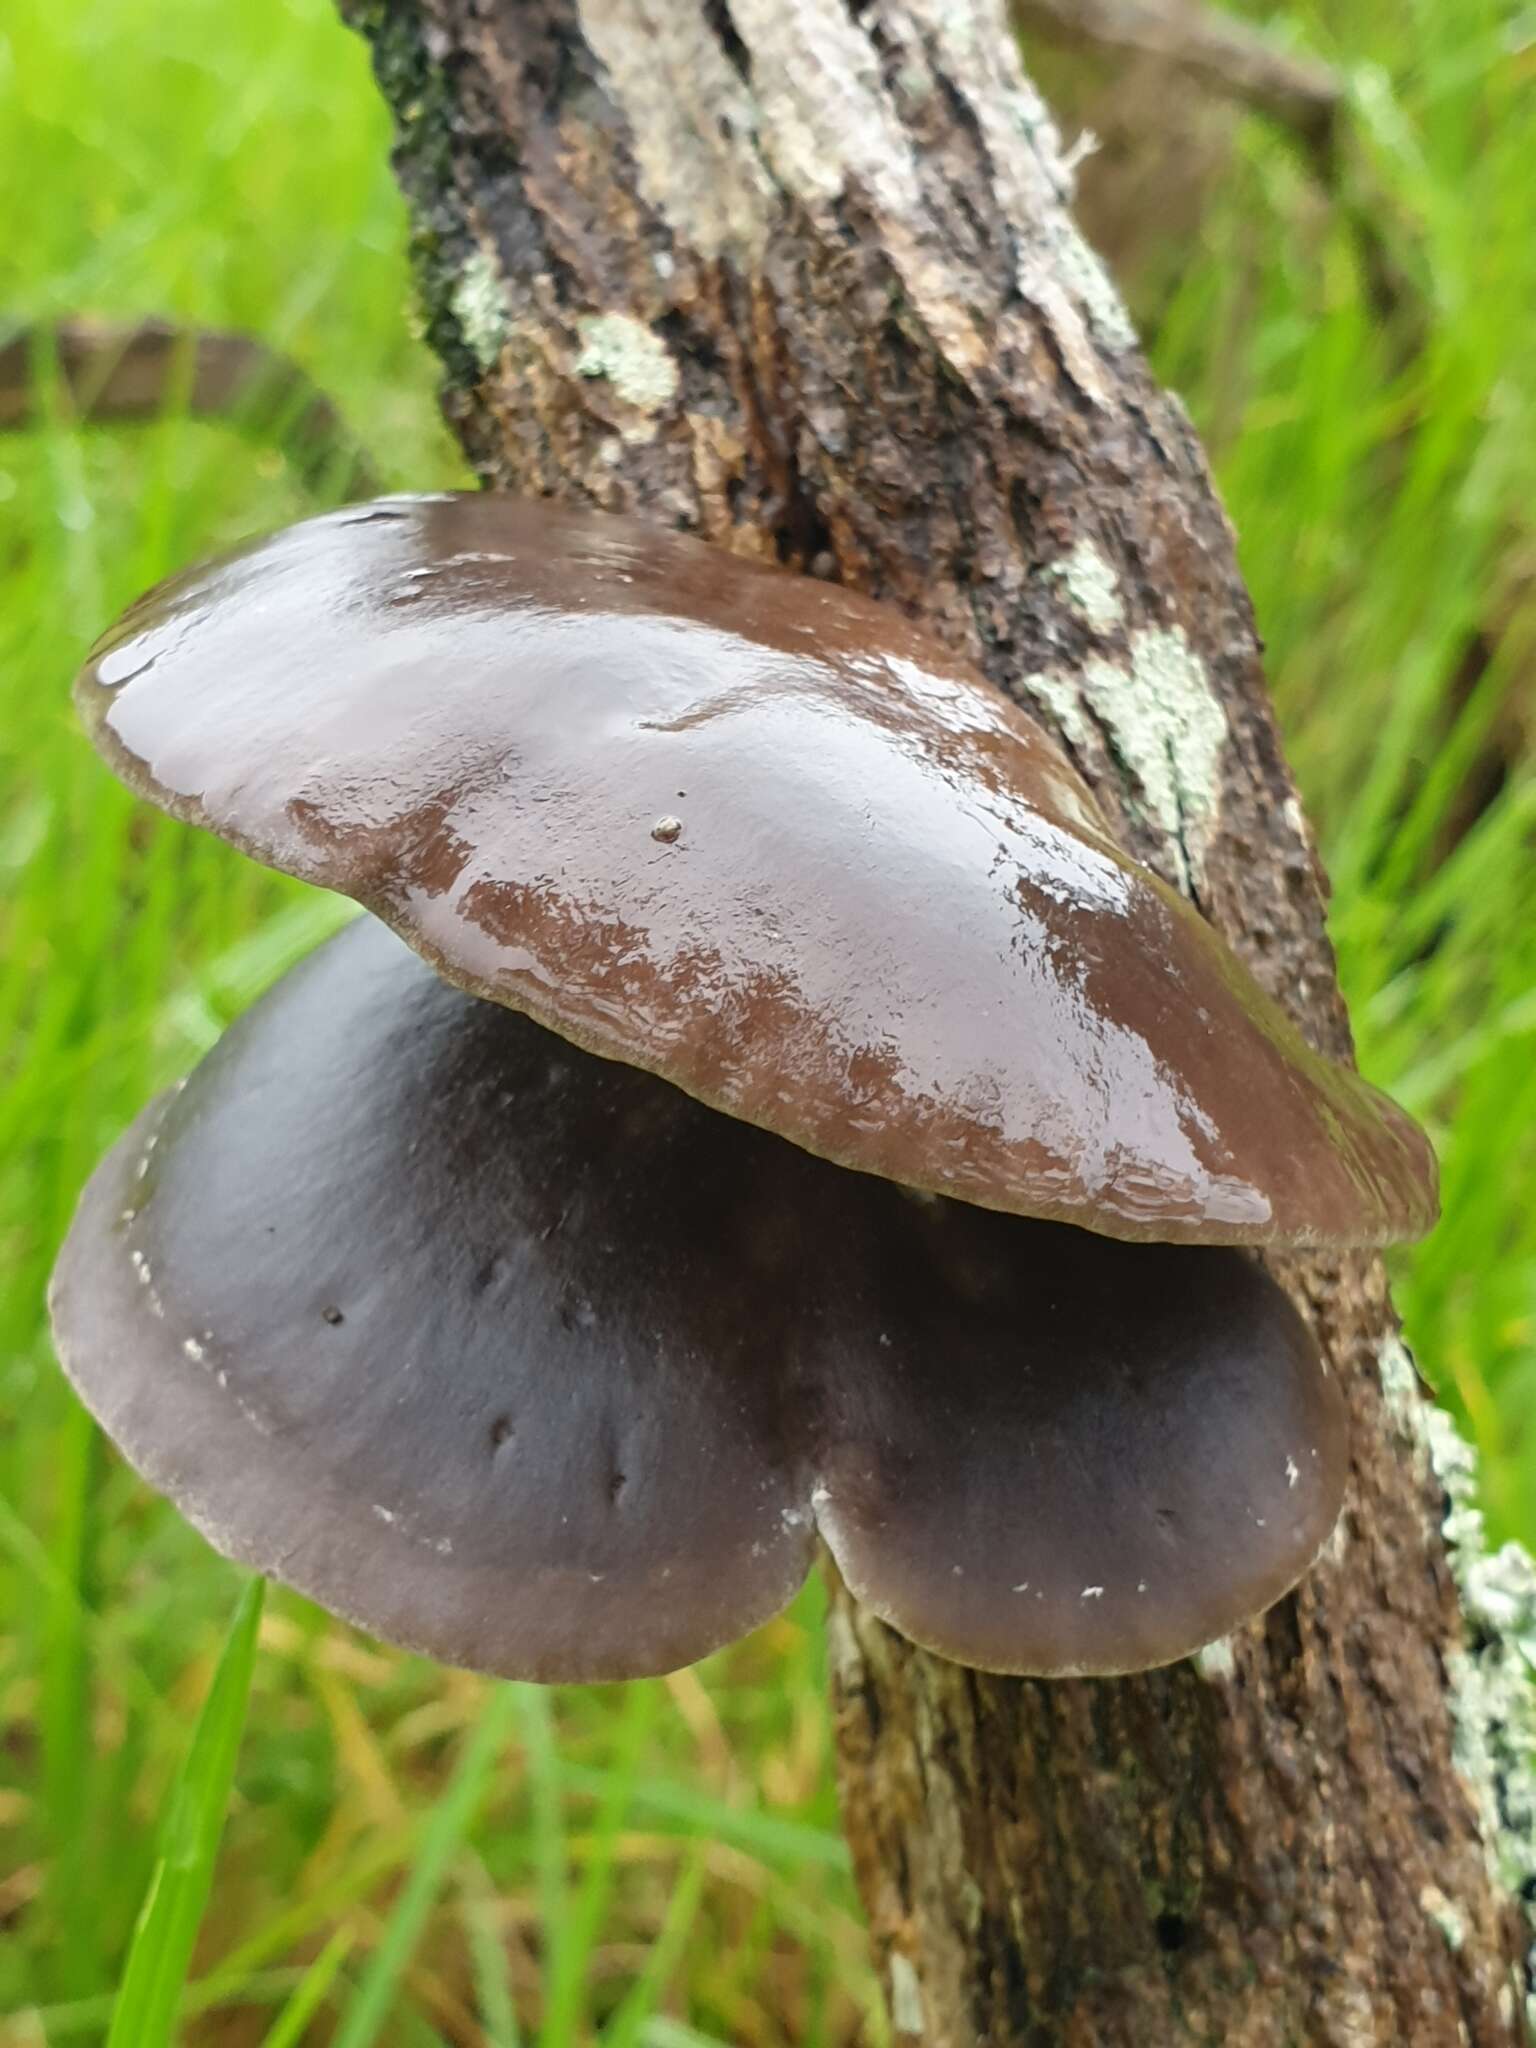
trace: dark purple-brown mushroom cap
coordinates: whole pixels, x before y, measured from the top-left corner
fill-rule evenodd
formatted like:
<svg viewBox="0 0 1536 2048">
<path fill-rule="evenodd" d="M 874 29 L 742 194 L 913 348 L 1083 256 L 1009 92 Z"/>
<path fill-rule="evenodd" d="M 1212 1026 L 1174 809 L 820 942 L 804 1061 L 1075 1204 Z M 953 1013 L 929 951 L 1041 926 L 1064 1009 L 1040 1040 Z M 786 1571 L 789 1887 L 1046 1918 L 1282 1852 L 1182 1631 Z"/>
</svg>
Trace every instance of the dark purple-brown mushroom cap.
<svg viewBox="0 0 1536 2048">
<path fill-rule="evenodd" d="M 291 873 L 357 897 L 462 988 L 520 1010 L 584 1048 L 661 1074 L 694 1096 L 828 1159 L 920 1188 L 1130 1239 L 1331 1246 L 1417 1235 L 1434 1219 L 1434 1164 L 1418 1129 L 1358 1076 L 1315 1055 L 1191 907 L 1113 845 L 1091 796 L 1054 744 L 1023 712 L 897 614 L 834 587 L 740 561 L 700 542 L 620 518 L 492 497 L 396 499 L 316 518 L 160 585 L 105 636 L 82 676 L 78 696 L 97 742 L 133 788 Z"/>
<path fill-rule="evenodd" d="M 594 1058 L 521 1016 L 453 989 L 372 920 L 361 920 L 290 974 L 111 1153 L 89 1186 L 56 1272 L 52 1306 L 60 1354 L 82 1396 L 133 1463 L 218 1546 L 383 1635 L 455 1663 L 540 1679 L 603 1679 L 665 1670 L 698 1657 L 779 1610 L 804 1578 L 820 1532 L 855 1594 L 915 1641 L 980 1668 L 1048 1673 L 1121 1672 L 1175 1659 L 1266 1607 L 1297 1580 L 1333 1524 L 1346 1464 L 1344 1405 L 1291 1304 L 1244 1252 L 1131 1244 L 904 1192 L 726 1118 L 641 1070 Z"/>
</svg>

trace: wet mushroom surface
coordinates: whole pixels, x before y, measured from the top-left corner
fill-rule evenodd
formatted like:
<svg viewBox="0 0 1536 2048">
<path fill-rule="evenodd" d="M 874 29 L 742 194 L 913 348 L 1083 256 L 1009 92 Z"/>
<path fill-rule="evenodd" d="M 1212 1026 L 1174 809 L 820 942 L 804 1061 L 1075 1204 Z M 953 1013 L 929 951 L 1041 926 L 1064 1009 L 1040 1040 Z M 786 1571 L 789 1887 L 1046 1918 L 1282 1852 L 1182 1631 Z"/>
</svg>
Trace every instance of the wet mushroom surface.
<svg viewBox="0 0 1536 2048">
<path fill-rule="evenodd" d="M 1295 1309 L 1246 1252 L 1134 1244 L 907 1192 L 724 1116 L 642 1070 L 593 1057 L 514 1012 L 451 987 L 379 924 L 363 918 L 294 970 L 128 1133 L 91 1181 L 57 1268 L 52 1303 L 60 1355 L 83 1398 L 132 1461 L 216 1545 L 390 1639 L 458 1664 L 542 1680 L 606 1679 L 669 1670 L 745 1632 L 793 1596 L 823 1539 L 855 1594 L 913 1640 L 979 1668 L 1052 1674 L 1125 1671 L 1174 1660 L 1268 1606 L 1297 1580 L 1333 1525 L 1347 1465 L 1344 1405 Z"/>
<path fill-rule="evenodd" d="M 1434 1162 L 1412 1121 L 1353 1073 L 1314 1054 L 1192 907 L 1115 846 L 1089 791 L 1045 732 L 968 667 L 887 607 L 631 520 L 503 497 L 451 496 L 389 499 L 316 518 L 161 584 L 102 638 L 77 691 L 95 740 L 133 788 L 286 871 L 357 897 L 462 988 L 523 1011 L 579 1045 L 663 1075 L 695 1097 L 842 1164 L 986 1206 L 1075 1223 L 1126 1239 L 1305 1246 L 1379 1242 L 1421 1233 L 1435 1216 Z"/>
</svg>

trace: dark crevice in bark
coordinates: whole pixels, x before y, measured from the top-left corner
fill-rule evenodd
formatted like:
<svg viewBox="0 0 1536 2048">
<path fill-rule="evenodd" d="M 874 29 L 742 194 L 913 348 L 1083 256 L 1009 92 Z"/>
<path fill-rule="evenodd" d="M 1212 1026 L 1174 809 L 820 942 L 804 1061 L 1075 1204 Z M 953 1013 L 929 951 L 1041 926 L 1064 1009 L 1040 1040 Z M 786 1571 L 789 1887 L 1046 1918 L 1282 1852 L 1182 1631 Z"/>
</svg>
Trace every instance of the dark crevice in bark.
<svg viewBox="0 0 1536 2048">
<path fill-rule="evenodd" d="M 717 38 L 728 61 L 741 78 L 749 84 L 751 79 L 751 62 L 749 52 L 739 36 L 731 19 L 729 0 L 706 0 L 704 15 L 707 24 Z"/>
</svg>

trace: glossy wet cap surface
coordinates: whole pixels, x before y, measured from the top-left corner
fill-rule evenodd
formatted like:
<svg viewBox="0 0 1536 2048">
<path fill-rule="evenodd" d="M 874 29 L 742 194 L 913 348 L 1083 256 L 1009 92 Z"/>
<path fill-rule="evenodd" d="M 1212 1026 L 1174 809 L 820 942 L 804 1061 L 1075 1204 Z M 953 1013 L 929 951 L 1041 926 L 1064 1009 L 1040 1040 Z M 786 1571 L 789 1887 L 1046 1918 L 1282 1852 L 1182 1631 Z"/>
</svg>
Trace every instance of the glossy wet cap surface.
<svg viewBox="0 0 1536 2048">
<path fill-rule="evenodd" d="M 791 1599 L 823 1537 L 855 1594 L 916 1642 L 981 1668 L 1049 1673 L 1125 1671 L 1175 1659 L 1266 1607 L 1300 1576 L 1333 1525 L 1347 1467 L 1344 1406 L 1291 1304 L 1245 1253 L 1132 1244 L 906 1193 L 726 1118 L 640 1070 L 593 1058 L 509 1010 L 464 996 L 371 920 L 360 920 L 287 977 L 110 1154 L 87 1190 L 54 1278 L 59 1353 L 83 1398 L 136 1467 L 216 1545 L 382 1635 L 450 1662 L 537 1680 L 603 1680 L 678 1667 L 745 1632 Z"/>
<path fill-rule="evenodd" d="M 1434 1162 L 1411 1121 L 1353 1074 L 1314 1056 L 1193 909 L 1111 845 L 1088 790 L 1034 721 L 895 613 L 817 581 L 747 564 L 694 540 L 610 516 L 494 497 L 387 500 L 314 519 L 159 586 L 96 649 L 77 690 L 91 733 L 130 786 L 286 871 L 357 897 L 464 988 L 519 1009 L 589 1049 L 660 1073 L 702 1100 L 836 1161 L 922 1188 L 1130 1238 L 1295 1244 L 1373 1242 L 1419 1234 L 1434 1219 Z"/>
</svg>

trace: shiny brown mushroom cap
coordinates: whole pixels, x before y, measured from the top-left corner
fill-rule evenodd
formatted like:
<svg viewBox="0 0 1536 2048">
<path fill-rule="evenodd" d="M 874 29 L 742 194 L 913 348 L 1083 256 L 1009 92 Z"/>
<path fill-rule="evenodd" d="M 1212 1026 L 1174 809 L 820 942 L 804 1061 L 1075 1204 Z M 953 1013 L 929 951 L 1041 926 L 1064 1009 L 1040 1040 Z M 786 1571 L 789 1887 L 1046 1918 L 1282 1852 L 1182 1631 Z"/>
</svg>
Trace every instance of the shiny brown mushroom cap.
<svg viewBox="0 0 1536 2048">
<path fill-rule="evenodd" d="M 1300 1245 L 1374 1242 L 1421 1233 L 1435 1213 L 1433 1160 L 1412 1122 L 1355 1075 L 1314 1055 L 1192 908 L 1113 846 L 1088 790 L 1034 721 L 898 615 L 838 588 L 739 561 L 698 541 L 609 516 L 491 497 L 397 499 L 316 518 L 158 587 L 95 649 L 78 694 L 95 739 L 131 786 L 276 866 L 363 901 L 462 988 L 517 1008 L 587 1049 L 656 1071 L 702 1100 L 837 1162 L 931 1191 L 1130 1238 Z"/>
<path fill-rule="evenodd" d="M 978 1667 L 1044 1673 L 1117 1672 L 1176 1659 L 1272 1603 L 1308 1565 L 1337 1514 L 1347 1455 L 1343 1404 L 1281 1291 L 1240 1251 L 1134 1245 L 950 1202 L 921 1201 L 715 1113 L 644 1071 L 593 1058 L 514 1013 L 454 990 L 377 924 L 363 919 L 294 971 L 128 1134 L 91 1182 L 57 1269 L 52 1304 L 60 1354 L 83 1397 L 133 1463 L 217 1545 L 379 1633 L 450 1662 L 551 1681 L 656 1673 L 701 1656 L 779 1610 L 805 1577 L 820 1530 L 855 1594 L 915 1641 Z"/>
</svg>

